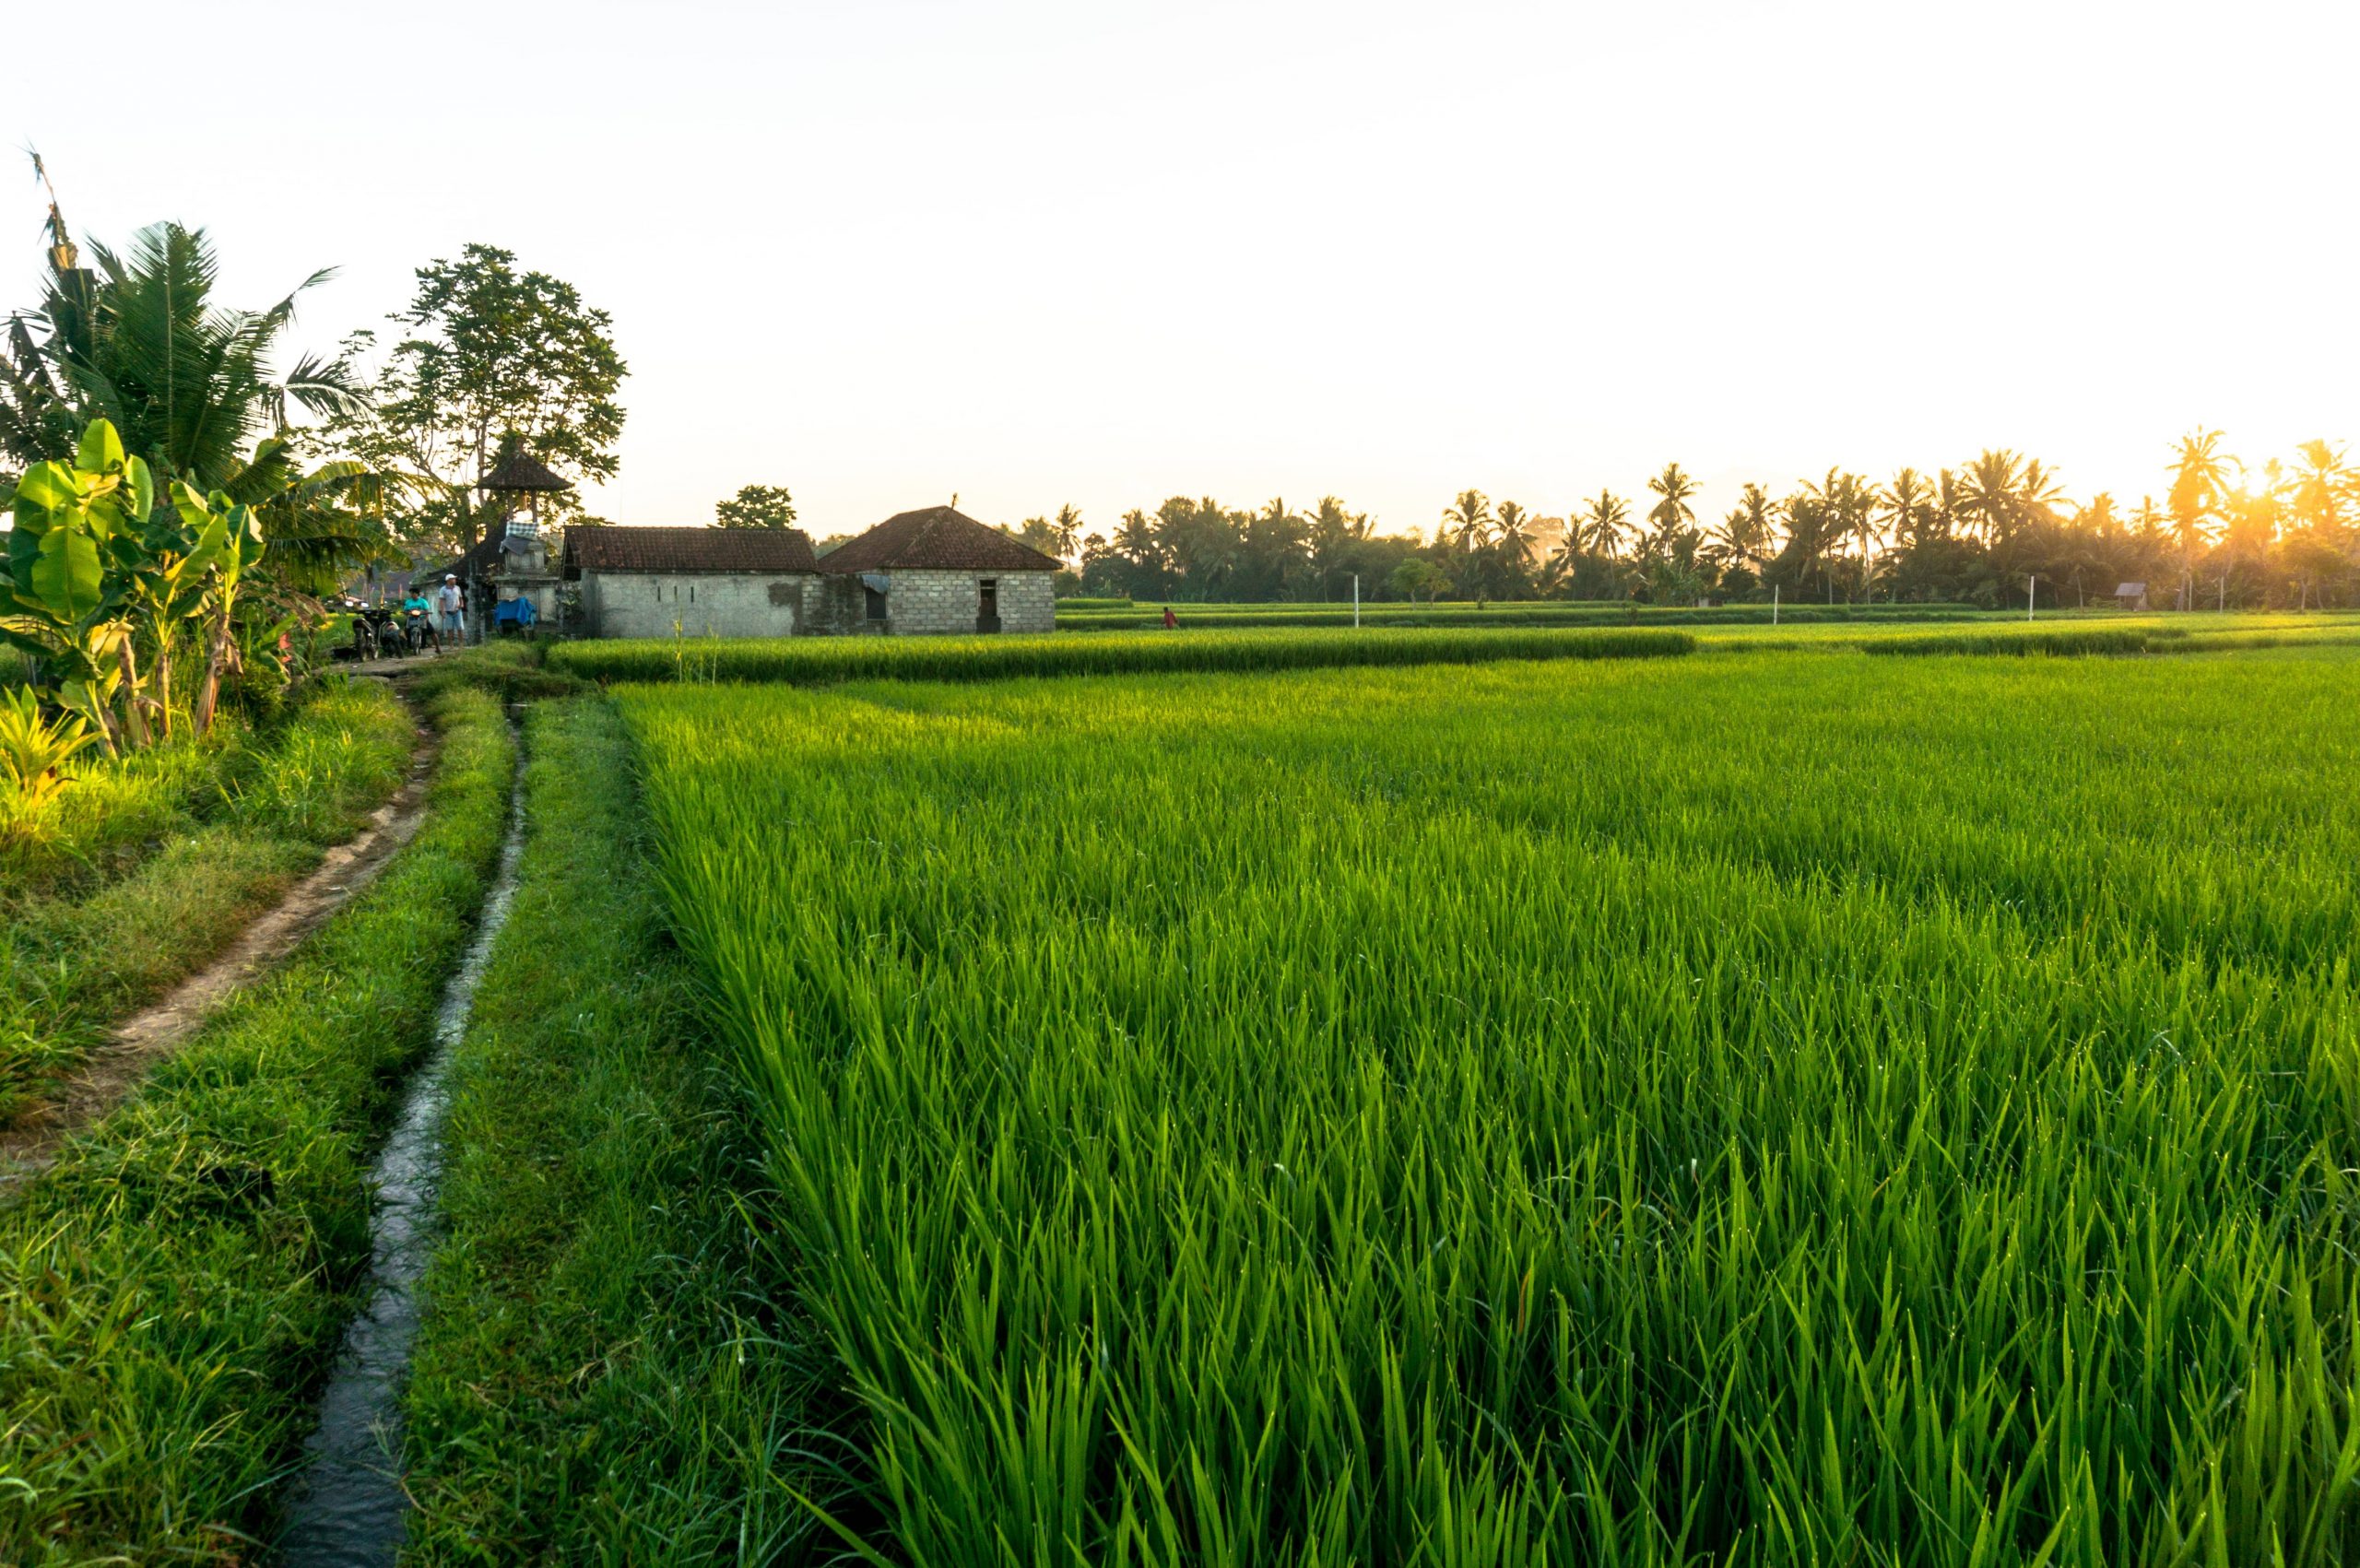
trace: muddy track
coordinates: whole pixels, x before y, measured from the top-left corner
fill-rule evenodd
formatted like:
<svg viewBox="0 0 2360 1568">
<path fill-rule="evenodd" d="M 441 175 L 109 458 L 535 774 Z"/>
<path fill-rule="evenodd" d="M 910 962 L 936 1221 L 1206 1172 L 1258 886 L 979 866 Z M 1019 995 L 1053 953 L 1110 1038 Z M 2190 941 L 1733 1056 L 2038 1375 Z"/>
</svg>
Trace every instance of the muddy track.
<svg viewBox="0 0 2360 1568">
<path fill-rule="evenodd" d="M 124 1020 L 40 1106 L 0 1133 L 0 1199 L 53 1163 L 69 1137 L 112 1110 L 137 1086 L 159 1061 L 171 1055 L 236 990 L 277 965 L 357 892 L 370 884 L 394 855 L 415 836 L 424 819 L 426 796 L 441 743 L 421 725 L 407 783 L 373 813 L 357 837 L 326 852 L 318 867 L 291 888 L 277 905 L 256 919 L 208 966 L 183 981 L 167 996 Z"/>
</svg>

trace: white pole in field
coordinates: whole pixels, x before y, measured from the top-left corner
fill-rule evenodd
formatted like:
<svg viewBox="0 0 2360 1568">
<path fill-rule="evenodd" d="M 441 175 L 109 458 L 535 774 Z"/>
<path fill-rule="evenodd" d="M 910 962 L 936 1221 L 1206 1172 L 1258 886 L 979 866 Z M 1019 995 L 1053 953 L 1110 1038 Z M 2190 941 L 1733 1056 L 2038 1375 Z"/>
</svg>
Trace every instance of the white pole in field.
<svg viewBox="0 0 2360 1568">
<path fill-rule="evenodd" d="M 2027 621 L 2034 619 L 2034 595 L 2036 577 L 2028 574 L 2027 581 Z"/>
<path fill-rule="evenodd" d="M 1360 628 L 1360 578 L 1358 573 L 1353 573 L 1353 625 L 1356 630 Z"/>
<path fill-rule="evenodd" d="M 1773 624 L 1775 628 L 1778 623 L 1780 589 L 1777 584 L 1774 584 L 1774 605 Z"/>
</svg>

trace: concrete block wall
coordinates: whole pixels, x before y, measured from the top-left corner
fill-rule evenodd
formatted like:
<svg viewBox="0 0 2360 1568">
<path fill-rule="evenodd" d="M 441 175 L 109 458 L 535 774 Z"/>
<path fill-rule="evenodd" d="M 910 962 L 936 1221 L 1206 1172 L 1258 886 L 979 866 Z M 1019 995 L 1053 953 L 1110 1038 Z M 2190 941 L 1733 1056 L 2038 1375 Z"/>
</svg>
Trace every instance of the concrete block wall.
<svg viewBox="0 0 2360 1568">
<path fill-rule="evenodd" d="M 997 574 L 998 609 L 1006 633 L 1048 632 L 1055 631 L 1054 573 L 1044 570 Z"/>
<path fill-rule="evenodd" d="M 890 573 L 891 585 L 887 595 L 889 631 L 893 634 L 974 633 L 976 629 L 980 599 L 977 573 L 945 571 L 897 570 Z"/>
<path fill-rule="evenodd" d="M 584 572 L 582 581 L 583 606 L 590 634 L 601 638 L 658 638 L 673 636 L 676 620 L 682 635 L 755 638 L 796 635 L 802 629 L 805 600 L 813 581 L 811 574 L 740 572 L 645 573 Z"/>
<path fill-rule="evenodd" d="M 888 600 L 890 631 L 895 634 L 974 633 L 978 628 L 982 582 L 987 578 L 996 583 L 997 612 L 1004 632 L 1054 631 L 1053 575 L 1045 572 L 991 572 L 901 570 L 891 572 Z"/>
</svg>

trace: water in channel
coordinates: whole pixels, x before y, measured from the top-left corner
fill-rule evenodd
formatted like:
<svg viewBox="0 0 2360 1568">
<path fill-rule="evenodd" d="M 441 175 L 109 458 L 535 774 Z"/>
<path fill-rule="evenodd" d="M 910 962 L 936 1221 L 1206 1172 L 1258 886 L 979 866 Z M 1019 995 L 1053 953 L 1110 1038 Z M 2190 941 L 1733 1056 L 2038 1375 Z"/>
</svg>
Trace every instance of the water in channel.
<svg viewBox="0 0 2360 1568">
<path fill-rule="evenodd" d="M 372 1224 L 373 1255 L 366 1305 L 349 1324 L 301 1470 L 289 1492 L 288 1526 L 279 1541 L 281 1561 L 291 1568 L 373 1568 L 393 1563 L 402 1541 L 408 1504 L 401 1476 L 399 1393 L 418 1326 L 416 1290 L 435 1242 L 432 1218 L 442 1163 L 441 1136 L 447 1102 L 446 1077 L 495 942 L 513 902 L 524 840 L 524 790 L 521 757 L 507 836 L 478 930 L 442 996 L 432 1055 L 408 1085 L 399 1119 L 372 1173 L 377 1200 Z"/>
</svg>

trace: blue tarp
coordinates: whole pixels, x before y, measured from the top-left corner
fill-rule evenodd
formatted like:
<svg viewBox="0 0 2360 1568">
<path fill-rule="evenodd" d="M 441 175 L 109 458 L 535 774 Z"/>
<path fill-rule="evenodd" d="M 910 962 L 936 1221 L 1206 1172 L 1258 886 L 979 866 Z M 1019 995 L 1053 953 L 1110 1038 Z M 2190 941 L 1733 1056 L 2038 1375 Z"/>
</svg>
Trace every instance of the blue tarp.
<svg viewBox="0 0 2360 1568">
<path fill-rule="evenodd" d="M 495 606 L 494 618 L 496 624 L 525 628 L 534 626 L 537 621 L 537 614 L 532 600 L 519 597 L 502 601 Z"/>
</svg>

